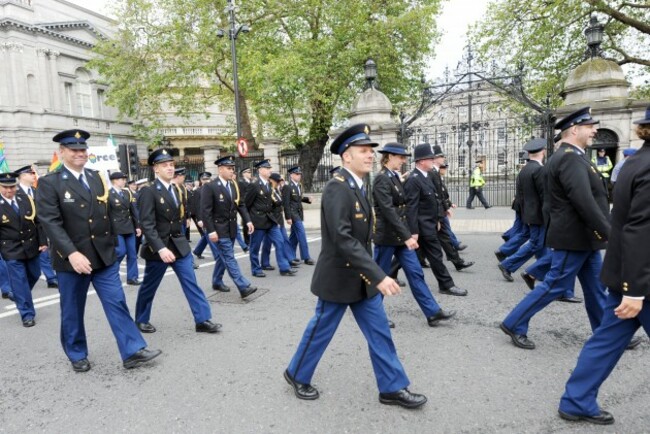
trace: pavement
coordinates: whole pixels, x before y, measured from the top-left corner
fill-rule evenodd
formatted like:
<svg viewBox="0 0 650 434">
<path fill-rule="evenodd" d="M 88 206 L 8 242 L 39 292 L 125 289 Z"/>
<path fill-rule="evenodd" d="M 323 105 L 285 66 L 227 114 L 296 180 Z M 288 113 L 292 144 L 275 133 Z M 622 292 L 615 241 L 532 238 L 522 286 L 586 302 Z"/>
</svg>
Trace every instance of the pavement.
<svg viewBox="0 0 650 434">
<path fill-rule="evenodd" d="M 74 374 L 60 346 L 58 294 L 42 281 L 32 291 L 37 303 L 37 326 L 25 329 L 10 302 L 0 300 L 0 433 L 46 432 L 85 433 L 91 432 L 296 433 L 635 433 L 650 432 L 650 385 L 645 374 L 650 347 L 646 339 L 636 350 L 627 351 L 599 394 L 599 403 L 617 418 L 615 425 L 604 427 L 562 421 L 557 415 L 557 405 L 582 345 L 591 333 L 583 305 L 553 303 L 532 320 L 529 336 L 538 346 L 533 352 L 516 348 L 497 326 L 513 306 L 528 292 L 518 275 L 514 283 L 504 282 L 492 253 L 500 244 L 499 232 L 507 227 L 511 210 L 494 208 L 487 210 L 458 210 L 453 220 L 467 248 L 462 255 L 477 264 L 463 272 L 450 271 L 458 286 L 470 290 L 467 298 L 439 295 L 431 271 L 425 270 L 426 279 L 442 308 L 458 310 L 456 318 L 431 329 L 406 287 L 401 295 L 384 299 L 387 313 L 397 326 L 392 331 L 397 350 L 412 383 L 410 390 L 427 395 L 430 401 L 420 410 L 412 411 L 380 404 L 365 341 L 350 313 L 346 315 L 316 371 L 313 382 L 322 394 L 318 401 L 298 401 L 282 376 L 317 302 L 309 290 L 313 267 L 302 265 L 296 277 L 281 277 L 276 270 L 263 279 L 248 277 L 262 289 L 244 302 L 236 294 L 211 291 L 212 260 L 198 260 L 197 278 L 211 301 L 214 320 L 224 325 L 217 335 L 195 334 L 191 313 L 175 276 L 171 272 L 164 278 L 155 300 L 151 320 L 159 331 L 145 336 L 151 348 L 162 349 L 164 353 L 149 365 L 125 371 L 97 296 L 89 294 L 85 315 L 92 371 Z M 321 245 L 318 231 L 308 233 L 312 256 L 317 257 Z M 238 261 L 245 275 L 250 276 L 249 258 L 238 249 Z M 125 286 L 128 305 L 133 310 L 138 288 Z"/>
</svg>

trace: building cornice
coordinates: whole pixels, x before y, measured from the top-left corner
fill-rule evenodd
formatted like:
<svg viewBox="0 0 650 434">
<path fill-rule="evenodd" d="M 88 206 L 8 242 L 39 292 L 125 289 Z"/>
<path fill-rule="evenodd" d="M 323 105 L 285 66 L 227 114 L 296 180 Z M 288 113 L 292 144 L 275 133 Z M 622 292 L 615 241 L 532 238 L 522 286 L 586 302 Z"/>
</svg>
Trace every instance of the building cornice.
<svg viewBox="0 0 650 434">
<path fill-rule="evenodd" d="M 53 39 L 65 40 L 64 41 L 80 46 L 91 49 L 94 47 L 94 44 L 71 36 L 56 32 L 47 28 L 37 25 L 32 25 L 10 18 L 6 18 L 0 21 L 0 30 L 13 29 L 29 34 L 40 34 Z"/>
<path fill-rule="evenodd" d="M 89 22 L 87 21 L 71 21 L 67 22 L 43 23 L 39 23 L 36 25 L 53 31 L 61 29 L 83 29 L 87 30 L 96 36 L 100 39 L 105 40 L 109 38 Z"/>
</svg>

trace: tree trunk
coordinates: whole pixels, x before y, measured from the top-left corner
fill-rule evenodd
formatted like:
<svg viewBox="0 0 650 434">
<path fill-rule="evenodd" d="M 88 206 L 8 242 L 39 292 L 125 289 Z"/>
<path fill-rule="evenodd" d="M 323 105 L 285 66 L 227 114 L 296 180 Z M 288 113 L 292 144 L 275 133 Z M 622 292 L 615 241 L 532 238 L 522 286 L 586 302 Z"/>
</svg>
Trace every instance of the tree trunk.
<svg viewBox="0 0 650 434">
<path fill-rule="evenodd" d="M 331 126 L 333 105 L 325 104 L 320 101 L 314 101 L 311 103 L 312 111 L 312 122 L 307 142 L 300 148 L 299 159 L 299 164 L 302 168 L 302 182 L 306 191 L 311 191 L 313 184 L 314 173 L 317 169 L 326 145 L 329 139 L 328 133 Z"/>
<path fill-rule="evenodd" d="M 249 115 L 247 103 L 244 92 L 240 88 L 239 93 L 240 119 L 243 137 L 247 140 L 249 145 L 249 149 L 257 149 L 256 141 L 253 135 L 252 128 Z"/>
</svg>

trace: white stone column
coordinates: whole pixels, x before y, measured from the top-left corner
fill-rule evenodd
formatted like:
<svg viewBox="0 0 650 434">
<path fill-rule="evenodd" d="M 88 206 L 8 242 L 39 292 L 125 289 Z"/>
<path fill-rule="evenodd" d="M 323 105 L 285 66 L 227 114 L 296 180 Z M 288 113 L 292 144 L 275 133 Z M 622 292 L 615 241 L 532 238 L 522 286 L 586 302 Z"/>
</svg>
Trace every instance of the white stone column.
<svg viewBox="0 0 650 434">
<path fill-rule="evenodd" d="M 13 86 L 11 78 L 12 74 L 12 70 L 9 70 L 7 79 L 0 80 L 0 105 L 10 107 L 14 105 L 14 101 Z M 7 43 L 0 43 L 0 63 L 4 65 L 9 65 L 9 48 Z"/>
<path fill-rule="evenodd" d="M 9 52 L 10 66 L 11 84 L 14 94 L 14 106 L 19 107 L 27 106 L 27 97 L 26 93 L 27 89 L 26 82 L 26 77 L 23 70 L 23 64 L 20 58 L 24 48 L 23 44 L 19 43 L 12 43 L 7 44 Z"/>
<path fill-rule="evenodd" d="M 37 48 L 36 52 L 38 60 L 39 75 L 38 80 L 40 88 L 40 95 L 42 99 L 42 105 L 44 109 L 51 110 L 53 109 L 52 104 L 52 90 L 49 81 L 49 72 L 47 59 L 48 49 L 44 48 Z"/>
<path fill-rule="evenodd" d="M 221 147 L 218 145 L 207 145 L 203 147 L 204 151 L 204 162 L 205 170 L 212 173 L 213 175 L 217 175 L 217 166 L 213 163 L 220 158 L 220 151 Z"/>
<path fill-rule="evenodd" d="M 59 52 L 50 50 L 48 53 L 49 58 L 50 74 L 50 87 L 52 90 L 53 101 L 52 106 L 53 111 L 62 111 L 63 109 L 62 88 L 58 73 L 57 60 L 60 54 Z"/>
<path fill-rule="evenodd" d="M 264 150 L 264 158 L 269 160 L 274 172 L 279 172 L 280 166 L 279 154 L 281 142 L 279 139 L 272 138 L 268 138 L 263 142 Z"/>
</svg>

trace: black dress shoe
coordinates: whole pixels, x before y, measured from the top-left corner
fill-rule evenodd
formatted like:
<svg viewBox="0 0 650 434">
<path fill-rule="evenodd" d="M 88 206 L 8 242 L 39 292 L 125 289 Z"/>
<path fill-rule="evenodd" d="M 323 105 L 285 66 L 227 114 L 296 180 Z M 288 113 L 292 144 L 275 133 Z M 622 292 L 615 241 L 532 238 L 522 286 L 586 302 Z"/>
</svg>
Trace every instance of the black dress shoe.
<svg viewBox="0 0 650 434">
<path fill-rule="evenodd" d="M 199 265 L 197 264 L 193 261 L 192 264 L 193 269 L 199 269 Z"/>
<path fill-rule="evenodd" d="M 213 290 L 223 292 L 230 292 L 231 288 L 226 285 L 222 284 L 223 285 L 214 285 L 212 286 Z"/>
<path fill-rule="evenodd" d="M 125 369 L 130 369 L 134 368 L 151 360 L 160 355 L 163 352 L 160 350 L 150 350 L 143 348 L 122 362 Z"/>
<path fill-rule="evenodd" d="M 250 287 L 245 288 L 242 290 L 240 290 L 240 295 L 242 299 L 245 299 L 246 298 L 257 291 L 258 288 L 253 286 L 248 286 Z"/>
<path fill-rule="evenodd" d="M 300 268 L 300 264 L 295 264 L 290 262 L 290 266 L 292 269 L 296 268 L 294 269 Z"/>
<path fill-rule="evenodd" d="M 196 258 L 200 259 L 204 259 L 204 256 L 201 255 L 193 252 L 193 253 L 196 257 Z"/>
<path fill-rule="evenodd" d="M 389 328 L 394 329 L 395 327 L 395 323 L 391 320 L 389 318 L 388 323 Z"/>
<path fill-rule="evenodd" d="M 394 279 L 397 284 L 401 287 L 406 287 L 406 283 L 403 281 L 397 278 Z"/>
<path fill-rule="evenodd" d="M 467 206 L 466 209 L 474 209 L 474 207 L 472 206 Z"/>
<path fill-rule="evenodd" d="M 52 281 L 47 283 L 47 288 L 58 288 L 58 282 L 56 281 Z"/>
<path fill-rule="evenodd" d="M 612 414 L 606 411 L 602 410 L 599 415 L 595 416 L 574 415 L 566 413 L 558 409 L 559 416 L 563 419 L 569 421 L 583 421 L 599 425 L 607 425 L 614 424 L 615 420 Z"/>
<path fill-rule="evenodd" d="M 633 337 L 629 344 L 627 345 L 626 350 L 632 350 L 639 346 L 643 340 L 641 337 Z"/>
<path fill-rule="evenodd" d="M 534 289 L 536 280 L 533 276 L 523 271 L 520 275 L 525 282 L 529 289 L 532 290 Z"/>
<path fill-rule="evenodd" d="M 305 262 L 305 264 L 310 265 L 315 265 L 315 261 L 314 260 L 310 258 L 311 259 L 307 259 L 303 262 Z"/>
<path fill-rule="evenodd" d="M 509 237 L 505 235 L 502 234 L 501 237 L 505 243 L 506 242 L 509 240 Z"/>
<path fill-rule="evenodd" d="M 505 280 L 506 280 L 513 283 L 514 279 L 509 271 L 504 267 L 500 264 L 498 264 L 498 267 L 501 272 L 501 273 Z"/>
<path fill-rule="evenodd" d="M 88 360 L 88 359 L 85 358 L 74 362 L 71 362 L 72 367 L 75 372 L 86 372 L 90 370 L 91 366 Z"/>
<path fill-rule="evenodd" d="M 268 271 L 274 271 L 275 269 L 275 267 L 268 265 L 270 266 L 266 266 L 262 267 L 263 270 Z"/>
<path fill-rule="evenodd" d="M 494 253 L 499 262 L 501 262 L 507 258 L 507 256 L 500 251 L 498 250 L 494 252 Z"/>
<path fill-rule="evenodd" d="M 523 349 L 527 349 L 531 350 L 535 348 L 535 344 L 528 339 L 526 335 L 518 335 L 513 332 L 509 329 L 502 323 L 500 325 L 501 330 L 506 334 L 511 337 L 513 344 L 518 347 Z"/>
<path fill-rule="evenodd" d="M 486 209 L 492 208 L 492 205 L 487 205 L 489 206 L 485 206 L 485 210 Z"/>
<path fill-rule="evenodd" d="M 578 297 L 570 297 L 563 296 L 559 297 L 556 301 L 570 303 L 582 303 L 582 299 Z"/>
<path fill-rule="evenodd" d="M 293 270 L 289 269 L 291 270 L 285 271 L 281 271 L 280 274 L 282 276 L 293 276 L 297 274 L 297 271 Z"/>
<path fill-rule="evenodd" d="M 266 277 L 266 274 L 262 272 L 257 272 L 259 273 L 253 273 L 254 278 L 255 277 L 262 278 Z"/>
<path fill-rule="evenodd" d="M 130 285 L 138 286 L 142 284 L 142 281 L 140 279 L 137 279 L 133 280 L 127 280 L 127 284 Z"/>
<path fill-rule="evenodd" d="M 143 333 L 154 333 L 156 332 L 156 328 L 150 323 L 137 323 L 137 326 L 139 330 Z"/>
<path fill-rule="evenodd" d="M 436 326 L 440 321 L 445 321 L 450 319 L 455 316 L 456 312 L 452 310 L 453 311 L 444 312 L 441 308 L 436 314 L 428 318 L 427 319 L 428 324 L 431 328 L 432 327 Z"/>
<path fill-rule="evenodd" d="M 426 403 L 427 399 L 424 395 L 411 393 L 407 388 L 391 393 L 379 393 L 379 400 L 382 404 L 393 405 L 397 405 L 409 409 L 414 409 L 420 407 Z"/>
<path fill-rule="evenodd" d="M 285 380 L 293 387 L 296 397 L 303 400 L 314 400 L 319 398 L 319 391 L 310 384 L 306 384 L 298 383 L 288 372 L 288 370 L 284 370 L 284 376 Z"/>
<path fill-rule="evenodd" d="M 462 243 L 457 246 L 456 250 L 461 251 L 465 250 L 468 246 L 464 244 L 463 245 Z"/>
<path fill-rule="evenodd" d="M 421 267 L 424 268 L 430 268 L 430 265 L 425 261 L 421 263 Z"/>
<path fill-rule="evenodd" d="M 9 299 L 11 301 L 15 302 L 15 298 L 14 297 L 13 292 L 10 292 L 6 293 L 2 293 L 2 298 L 5 299 Z"/>
<path fill-rule="evenodd" d="M 195 327 L 196 332 L 215 333 L 217 333 L 222 327 L 222 325 L 218 323 L 214 323 L 209 320 L 206 320 L 206 321 L 196 324 L 196 329 Z"/>
<path fill-rule="evenodd" d="M 463 261 L 459 262 L 453 263 L 457 271 L 461 271 L 462 270 L 470 267 L 474 265 L 474 262 L 470 261 Z"/>
<path fill-rule="evenodd" d="M 439 291 L 441 294 L 457 296 L 466 296 L 468 292 L 466 290 L 453 286 L 453 287 L 445 289 L 440 289 Z"/>
<path fill-rule="evenodd" d="M 298 259 L 294 259 L 288 262 L 290 262 L 290 265 L 294 265 L 299 266 L 301 263 L 302 262 Z"/>
<path fill-rule="evenodd" d="M 34 319 L 25 319 L 27 320 L 23 320 L 22 323 L 24 327 L 32 327 L 36 324 Z"/>
</svg>

